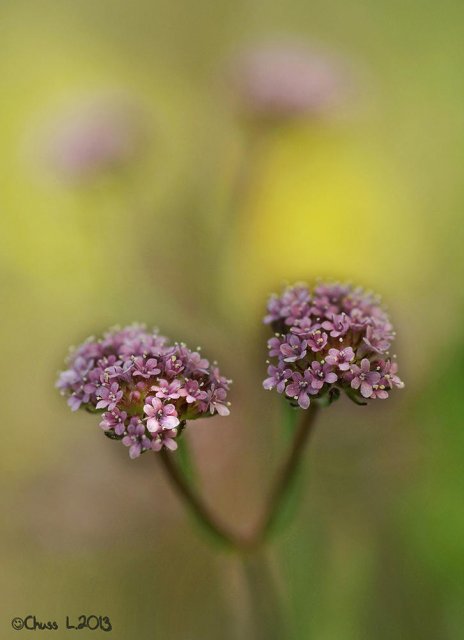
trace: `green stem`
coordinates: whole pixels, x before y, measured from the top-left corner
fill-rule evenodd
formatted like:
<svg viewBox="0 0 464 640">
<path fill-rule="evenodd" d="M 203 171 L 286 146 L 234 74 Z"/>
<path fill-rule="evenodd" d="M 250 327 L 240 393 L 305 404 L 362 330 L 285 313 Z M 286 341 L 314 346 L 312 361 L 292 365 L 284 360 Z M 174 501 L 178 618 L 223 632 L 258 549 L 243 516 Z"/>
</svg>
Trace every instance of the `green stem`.
<svg viewBox="0 0 464 640">
<path fill-rule="evenodd" d="M 173 487 L 196 518 L 199 523 L 207 531 L 219 542 L 224 546 L 234 549 L 245 550 L 248 548 L 248 541 L 228 529 L 223 523 L 219 521 L 199 495 L 196 492 L 191 483 L 189 483 L 173 459 L 171 454 L 166 449 L 162 449 L 159 456 L 168 477 Z"/>
<path fill-rule="evenodd" d="M 289 490 L 295 478 L 303 457 L 305 446 L 313 429 L 316 417 L 319 411 L 319 407 L 314 403 L 310 409 L 301 412 L 301 419 L 287 456 L 280 470 L 277 475 L 268 498 L 262 519 L 256 530 L 254 538 L 254 544 L 257 548 L 267 539 L 273 528 Z"/>
</svg>

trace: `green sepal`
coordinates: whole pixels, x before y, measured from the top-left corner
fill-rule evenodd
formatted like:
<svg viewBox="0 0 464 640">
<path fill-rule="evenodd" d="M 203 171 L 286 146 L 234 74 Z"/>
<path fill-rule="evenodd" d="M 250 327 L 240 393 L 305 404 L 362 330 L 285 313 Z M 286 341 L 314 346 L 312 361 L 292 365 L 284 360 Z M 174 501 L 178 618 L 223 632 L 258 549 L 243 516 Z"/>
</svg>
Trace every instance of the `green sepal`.
<svg viewBox="0 0 464 640">
<path fill-rule="evenodd" d="M 106 431 L 104 431 L 104 435 L 108 438 L 112 440 L 123 440 L 121 439 L 125 436 L 115 434 L 114 431 L 110 430 Z"/>
<path fill-rule="evenodd" d="M 310 400 L 314 403 L 321 407 L 328 407 L 339 399 L 341 394 L 339 387 L 330 387 L 325 393 L 317 398 Z"/>
<path fill-rule="evenodd" d="M 86 404 L 81 406 L 89 413 L 94 414 L 102 414 L 107 410 L 103 409 L 97 409 L 92 405 L 89 403 Z"/>
<path fill-rule="evenodd" d="M 345 392 L 348 398 L 357 405 L 360 406 L 365 406 L 368 404 L 367 401 L 362 400 L 359 395 L 356 391 L 350 388 L 346 388 Z"/>
</svg>

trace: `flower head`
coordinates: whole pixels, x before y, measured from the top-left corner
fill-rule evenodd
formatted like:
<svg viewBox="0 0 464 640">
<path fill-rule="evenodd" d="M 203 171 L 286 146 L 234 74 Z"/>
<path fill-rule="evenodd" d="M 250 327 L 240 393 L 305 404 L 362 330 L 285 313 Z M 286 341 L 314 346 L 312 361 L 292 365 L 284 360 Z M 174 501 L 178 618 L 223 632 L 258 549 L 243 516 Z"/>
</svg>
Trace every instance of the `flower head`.
<svg viewBox="0 0 464 640">
<path fill-rule="evenodd" d="M 224 416 L 229 414 L 227 395 L 231 381 L 221 375 L 217 367 L 211 367 L 208 361 L 197 351 L 192 351 L 184 344 L 169 344 L 167 339 L 154 331 L 149 331 L 142 325 L 135 324 L 122 329 L 114 327 L 100 338 L 91 337 L 71 352 L 68 361 L 68 368 L 60 374 L 56 386 L 68 399 L 68 403 L 73 411 L 83 408 L 89 411 L 102 413 L 100 426 L 108 437 L 119 440 L 128 447 L 130 457 L 135 458 L 147 450 L 160 451 L 163 447 L 173 450 L 177 448 L 176 438 L 188 420 L 219 414 Z"/>
<path fill-rule="evenodd" d="M 367 399 L 386 399 L 392 389 L 405 387 L 397 373 L 398 366 L 389 356 L 389 348 L 395 336 L 392 325 L 378 298 L 360 289 L 337 283 L 320 284 L 311 291 L 306 285 L 299 283 L 285 289 L 281 296 L 275 295 L 270 297 L 264 323 L 270 324 L 275 333 L 268 343 L 269 357 L 275 360 L 268 367 L 268 377 L 262 382 L 265 389 L 276 389 L 305 410 L 312 401 L 334 401 L 342 390 L 354 401 L 360 403 Z"/>
</svg>

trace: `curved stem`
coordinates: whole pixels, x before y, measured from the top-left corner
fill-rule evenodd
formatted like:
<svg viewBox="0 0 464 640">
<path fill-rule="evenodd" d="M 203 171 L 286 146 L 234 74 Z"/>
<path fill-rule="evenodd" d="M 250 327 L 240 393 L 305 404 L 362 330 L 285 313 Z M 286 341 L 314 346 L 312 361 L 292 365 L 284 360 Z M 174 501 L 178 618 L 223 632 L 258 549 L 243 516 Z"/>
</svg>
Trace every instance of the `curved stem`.
<svg viewBox="0 0 464 640">
<path fill-rule="evenodd" d="M 248 546 L 247 540 L 237 535 L 220 522 L 196 492 L 192 486 L 185 478 L 181 471 L 173 460 L 170 453 L 166 449 L 162 449 L 159 455 L 165 470 L 174 488 L 181 497 L 202 526 L 220 542 L 228 547 L 240 550 L 246 550 Z"/>
<path fill-rule="evenodd" d="M 277 475 L 269 496 L 260 525 L 257 528 L 254 538 L 254 545 L 258 546 L 265 541 L 271 531 L 279 513 L 287 493 L 298 470 L 304 453 L 305 446 L 312 431 L 319 408 L 315 403 L 311 408 L 302 412 L 301 420 L 287 456 L 282 466 L 280 471 Z"/>
</svg>

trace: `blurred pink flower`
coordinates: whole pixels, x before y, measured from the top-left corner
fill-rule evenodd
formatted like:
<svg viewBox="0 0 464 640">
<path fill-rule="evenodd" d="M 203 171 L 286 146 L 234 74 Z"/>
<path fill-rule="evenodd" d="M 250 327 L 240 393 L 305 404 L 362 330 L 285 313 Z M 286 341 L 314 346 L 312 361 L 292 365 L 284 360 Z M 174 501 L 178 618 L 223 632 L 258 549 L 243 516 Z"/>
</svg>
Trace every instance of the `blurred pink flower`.
<svg viewBox="0 0 464 640">
<path fill-rule="evenodd" d="M 341 62 L 327 54 L 320 53 L 307 47 L 304 43 L 292 41 L 284 41 L 261 45 L 244 52 L 234 61 L 232 73 L 232 81 L 241 109 L 253 116 L 275 119 L 282 119 L 308 115 L 321 115 L 339 103 L 344 96 L 347 84 L 346 73 L 342 68 Z"/>
<path fill-rule="evenodd" d="M 71 182 L 83 182 L 131 163 L 142 148 L 143 119 L 138 108 L 125 97 L 113 94 L 108 94 L 97 97 L 91 97 L 75 103 L 71 109 L 57 117 L 48 136 L 46 151 L 48 163 L 60 179 Z"/>
</svg>

